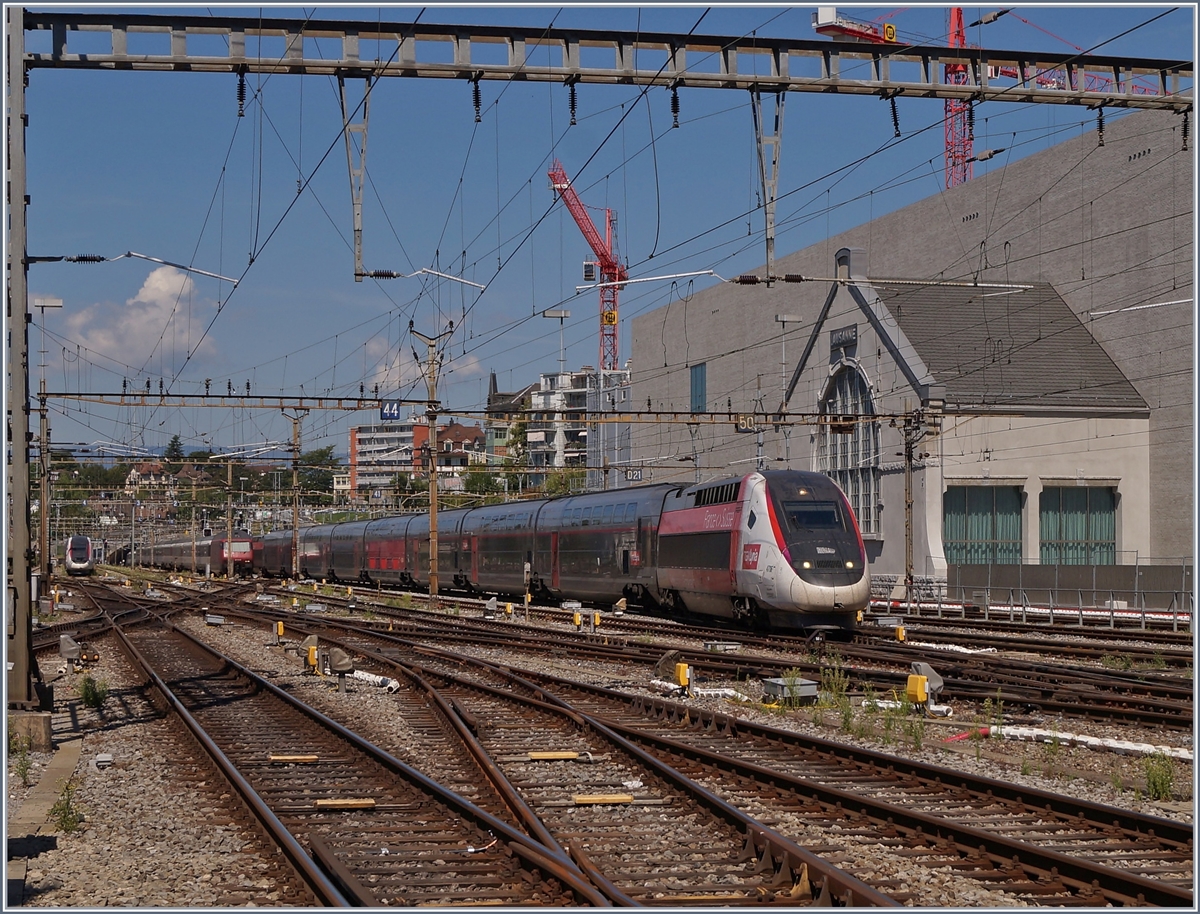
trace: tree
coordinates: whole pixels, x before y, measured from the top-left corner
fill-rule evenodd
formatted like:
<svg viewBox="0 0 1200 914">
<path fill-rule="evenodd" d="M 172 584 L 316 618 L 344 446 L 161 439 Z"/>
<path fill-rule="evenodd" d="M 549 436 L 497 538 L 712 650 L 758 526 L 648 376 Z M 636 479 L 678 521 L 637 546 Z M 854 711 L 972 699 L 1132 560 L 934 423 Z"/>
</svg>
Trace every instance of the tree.
<svg viewBox="0 0 1200 914">
<path fill-rule="evenodd" d="M 340 461 L 333 455 L 334 444 L 325 447 L 304 452 L 299 456 L 299 481 L 302 493 L 311 493 L 320 498 L 328 496 L 332 499 L 334 470 L 340 466 Z"/>
<path fill-rule="evenodd" d="M 175 434 L 170 440 L 164 452 L 164 470 L 168 473 L 173 475 L 179 472 L 184 456 L 183 446 L 179 435 Z"/>
<path fill-rule="evenodd" d="M 581 487 L 585 477 L 584 469 L 564 468 L 548 472 L 542 487 L 543 494 L 549 497 L 570 494 Z"/>
<path fill-rule="evenodd" d="M 475 469 L 466 473 L 464 479 L 464 490 L 469 493 L 480 495 L 489 495 L 498 493 L 503 489 L 496 475 L 483 469 Z"/>
</svg>

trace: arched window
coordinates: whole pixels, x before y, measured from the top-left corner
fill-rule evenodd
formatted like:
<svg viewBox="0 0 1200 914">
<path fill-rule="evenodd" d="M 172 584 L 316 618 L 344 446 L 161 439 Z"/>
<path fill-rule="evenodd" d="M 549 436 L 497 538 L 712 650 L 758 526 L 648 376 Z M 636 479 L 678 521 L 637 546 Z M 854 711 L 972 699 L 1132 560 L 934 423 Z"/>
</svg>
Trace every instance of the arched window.
<svg viewBox="0 0 1200 914">
<path fill-rule="evenodd" d="M 861 420 L 850 423 L 822 423 L 819 441 L 818 469 L 836 481 L 847 494 L 863 534 L 877 534 L 879 529 L 880 483 L 880 448 L 878 422 Z M 844 366 L 833 378 L 820 405 L 822 414 L 833 416 L 874 416 L 874 409 L 869 386 L 858 370 L 851 366 Z"/>
</svg>

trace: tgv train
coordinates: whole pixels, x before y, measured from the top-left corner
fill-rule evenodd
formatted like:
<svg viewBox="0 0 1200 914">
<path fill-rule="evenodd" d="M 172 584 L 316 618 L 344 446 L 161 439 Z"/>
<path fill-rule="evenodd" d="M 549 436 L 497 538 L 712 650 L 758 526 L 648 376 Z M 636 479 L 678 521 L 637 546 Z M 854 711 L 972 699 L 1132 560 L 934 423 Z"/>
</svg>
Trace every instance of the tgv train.
<svg viewBox="0 0 1200 914">
<path fill-rule="evenodd" d="M 91 539 L 83 535 L 72 535 L 67 538 L 65 549 L 63 567 L 68 575 L 92 575 L 95 570 L 95 558 Z"/>
<path fill-rule="evenodd" d="M 517 595 L 528 591 L 545 600 L 575 599 L 603 605 L 621 600 L 675 615 L 717 617 L 745 627 L 796 630 L 851 630 L 870 597 L 864 545 L 853 513 L 841 488 L 823 474 L 769 470 L 688 487 L 666 484 L 438 512 L 438 589 Z M 304 576 L 350 583 L 375 582 L 419 589 L 429 587 L 429 515 L 409 515 L 305 528 L 299 532 L 299 570 Z M 291 575 L 293 532 L 287 531 L 254 538 L 253 569 L 267 576 Z"/>
</svg>

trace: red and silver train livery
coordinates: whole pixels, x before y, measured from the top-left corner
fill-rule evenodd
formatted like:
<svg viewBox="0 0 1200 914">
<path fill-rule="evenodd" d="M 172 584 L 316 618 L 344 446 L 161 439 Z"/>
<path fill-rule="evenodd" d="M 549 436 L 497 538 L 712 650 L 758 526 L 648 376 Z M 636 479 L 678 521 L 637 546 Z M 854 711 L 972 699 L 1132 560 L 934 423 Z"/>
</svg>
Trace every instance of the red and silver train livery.
<svg viewBox="0 0 1200 914">
<path fill-rule="evenodd" d="M 852 630 L 870 597 L 864 545 L 847 498 L 834 482 L 823 474 L 771 470 L 686 487 L 664 484 L 442 511 L 438 515 L 438 589 L 483 594 L 523 594 L 527 589 L 543 601 L 579 600 L 601 606 L 621 600 L 670 615 L 719 618 L 743 627 L 782 630 Z M 429 516 L 417 514 L 317 526 L 254 537 L 244 548 L 256 574 L 289 577 L 293 566 L 293 535 L 299 542 L 298 568 L 302 576 L 346 583 L 377 583 L 422 590 L 430 587 Z M 159 547 L 155 563 L 185 567 L 191 546 Z"/>
<path fill-rule="evenodd" d="M 664 484 L 439 512 L 438 587 L 478 593 L 522 594 L 526 588 L 546 601 L 575 599 L 602 605 L 626 598 L 630 603 L 676 615 L 719 617 L 744 627 L 801 630 L 852 630 L 870 597 L 864 545 L 847 498 L 833 481 L 822 474 L 773 470 L 686 487 Z M 423 589 L 429 586 L 429 520 L 422 514 L 307 528 L 300 531 L 300 571 L 305 576 L 349 582 L 363 581 Z M 255 569 L 267 575 L 288 575 L 291 569 L 292 533 L 267 534 L 255 548 Z"/>
<path fill-rule="evenodd" d="M 65 549 L 63 567 L 68 575 L 92 575 L 95 570 L 95 558 L 93 544 L 89 537 L 82 535 L 72 535 L 67 538 Z"/>
<path fill-rule="evenodd" d="M 820 474 L 788 471 L 768 471 L 671 492 L 665 498 L 658 534 L 658 588 L 660 600 L 670 607 L 679 604 L 694 613 L 729 618 L 750 627 L 781 629 L 851 629 L 868 604 L 870 587 L 864 546 L 854 515 L 842 490 L 829 478 Z"/>
</svg>

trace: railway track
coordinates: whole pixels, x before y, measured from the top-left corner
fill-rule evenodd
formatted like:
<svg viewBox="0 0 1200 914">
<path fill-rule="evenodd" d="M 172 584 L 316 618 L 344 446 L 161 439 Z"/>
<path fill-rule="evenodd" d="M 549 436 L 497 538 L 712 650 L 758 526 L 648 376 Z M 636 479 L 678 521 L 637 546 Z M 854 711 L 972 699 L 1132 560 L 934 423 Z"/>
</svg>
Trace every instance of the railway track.
<svg viewBox="0 0 1200 914">
<path fill-rule="evenodd" d="M 607 628 L 579 636 L 570 632 L 484 618 L 481 602 L 470 604 L 471 616 L 390 610 L 371 605 L 370 612 L 387 620 L 369 622 L 376 627 L 400 629 L 416 637 L 441 638 L 497 647 L 511 646 L 518 640 L 522 651 L 540 650 L 572 656 L 654 665 L 667 649 L 675 649 L 696 671 L 722 679 L 768 678 L 797 673 L 817 681 L 832 656 L 854 685 L 880 693 L 903 692 L 914 661 L 929 662 L 944 679 L 944 700 L 999 701 L 1023 711 L 1108 722 L 1123 722 L 1190 730 L 1193 721 L 1192 680 L 1153 672 L 1094 669 L 974 654 L 964 663 L 959 656 L 901 642 L 825 645 L 822 652 L 810 644 L 799 654 L 780 654 L 781 645 L 773 646 L 770 654 L 747 654 L 744 641 L 735 653 L 713 653 L 696 646 L 691 630 L 676 628 L 676 644 L 640 643 Z M 331 606 L 349 606 L 335 598 L 323 598 Z M 354 601 L 360 613 L 366 604 Z"/>
<path fill-rule="evenodd" d="M 719 715 L 696 714 L 674 703 L 630 696 L 534 673 L 520 673 L 524 683 L 485 663 L 441 652 L 412 643 L 400 645 L 395 637 L 357 632 L 340 636 L 350 650 L 385 661 L 385 652 L 408 650 L 404 663 L 455 688 L 491 692 L 488 701 L 512 701 L 518 686 L 537 699 L 557 696 L 594 722 L 637 742 L 750 813 L 771 822 L 799 810 L 807 822 L 824 822 L 865 841 L 903 849 L 929 867 L 950 866 L 1034 903 L 1191 906 L 1192 900 L 1192 828 L 1168 820 L 1135 814 L 939 768 L 754 725 Z M 471 717 L 484 729 L 503 717 L 499 710 Z M 776 795 L 764 801 L 764 784 Z"/>
<path fill-rule="evenodd" d="M 193 727 L 199 741 L 212 752 L 292 862 L 303 873 L 322 903 L 336 905 L 416 904 L 433 901 L 440 904 L 608 905 L 608 901 L 567 861 L 413 769 L 386 755 L 347 729 L 303 706 L 267 681 L 171 627 L 156 624 L 118 632 L 133 659 L 143 667 L 164 699 Z"/>
<path fill-rule="evenodd" d="M 883 640 L 851 644 L 806 646 L 799 654 L 781 654 L 784 638 L 763 654 L 746 654 L 744 640 L 736 653 L 717 654 L 695 647 L 695 640 L 713 631 L 672 626 L 681 658 L 700 673 L 723 679 L 767 678 L 798 674 L 817 680 L 832 655 L 855 687 L 880 693 L 903 692 L 913 661 L 927 661 L 944 679 L 944 700 L 999 701 L 1028 713 L 1191 730 L 1194 709 L 1192 679 L 1152 670 L 1101 669 L 1036 662 L 1020 658 L 970 654 L 970 660 L 926 646 Z M 519 638 L 522 651 L 540 650 L 596 659 L 654 664 L 671 645 L 640 643 L 607 628 L 581 637 L 559 629 L 538 628 L 521 623 L 484 619 L 483 601 L 455 599 L 449 604 L 459 615 L 387 607 L 369 603 L 362 593 L 348 598 L 321 595 L 320 602 L 326 606 L 365 610 L 388 621 L 375 624 L 432 638 L 446 638 L 502 647 Z M 218 592 L 198 594 L 183 587 L 175 588 L 178 609 L 251 594 L 253 585 L 227 585 Z M 278 613 L 277 619 L 293 617 L 283 603 L 258 607 L 264 614 Z M 545 618 L 561 618 L 564 611 L 544 608 Z M 292 597 L 299 591 L 284 591 Z"/>
<path fill-rule="evenodd" d="M 1076 660 L 1090 661 L 1113 668 L 1122 668 L 1152 674 L 1156 671 L 1192 669 L 1195 661 L 1190 634 L 1186 642 L 1174 640 L 1167 644 L 1159 637 L 1162 633 L 1149 634 L 1140 643 L 1129 639 L 1109 639 L 1104 633 L 1063 631 L 1032 633 L 1008 631 L 995 633 L 929 627 L 919 624 L 905 626 L 907 643 L 921 642 L 936 645 L 965 645 L 972 649 L 1014 653 L 1051 654 Z"/>
<path fill-rule="evenodd" d="M 437 688 L 452 702 L 552 833 L 568 845 L 572 858 L 599 881 L 615 885 L 625 903 L 640 905 L 739 905 L 779 902 L 824 906 L 899 903 L 903 898 L 889 899 L 881 886 L 868 886 L 839 874 L 825 861 L 751 817 L 722 802 L 710 788 L 699 788 L 599 725 L 531 697 L 522 701 L 510 693 L 478 689 L 456 678 L 442 679 Z"/>
</svg>

